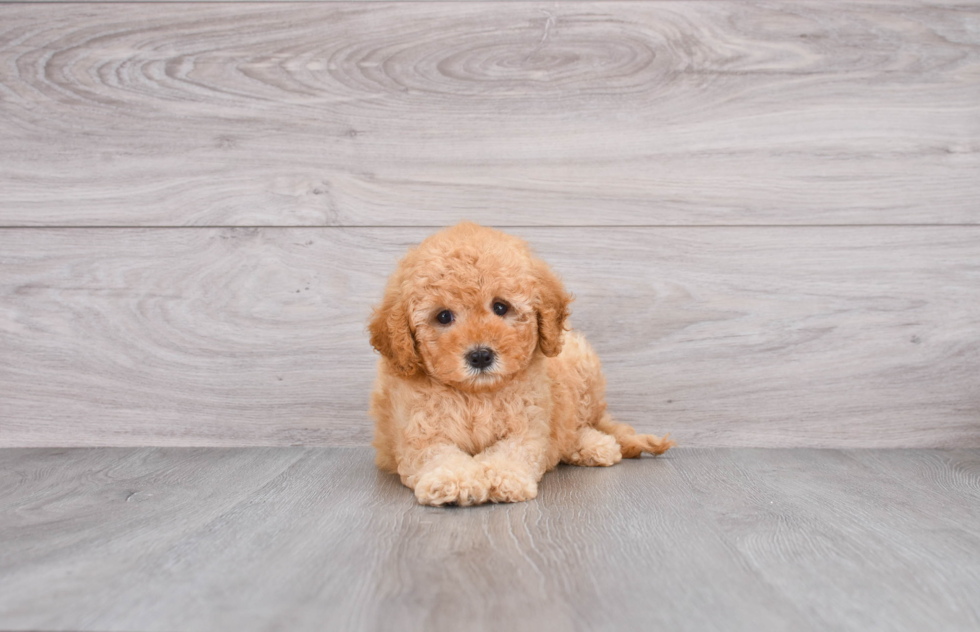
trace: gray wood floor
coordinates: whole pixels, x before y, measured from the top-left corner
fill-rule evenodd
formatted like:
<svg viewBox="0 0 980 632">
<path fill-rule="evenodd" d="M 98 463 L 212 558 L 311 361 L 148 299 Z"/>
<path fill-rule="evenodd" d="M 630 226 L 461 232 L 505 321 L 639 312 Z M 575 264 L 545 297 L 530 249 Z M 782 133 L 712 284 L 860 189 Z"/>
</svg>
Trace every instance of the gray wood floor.
<svg viewBox="0 0 980 632">
<path fill-rule="evenodd" d="M 0 453 L 0 628 L 59 630 L 476 630 L 824 630 L 887 631 L 978 630 L 980 618 L 980 450 L 844 450 L 679 449 L 662 458 L 630 461 L 609 469 L 562 468 L 545 476 L 538 500 L 518 505 L 436 509 L 417 506 L 410 492 L 373 468 L 371 450 L 363 448 L 104 449 L 6 449 Z"/>
</svg>

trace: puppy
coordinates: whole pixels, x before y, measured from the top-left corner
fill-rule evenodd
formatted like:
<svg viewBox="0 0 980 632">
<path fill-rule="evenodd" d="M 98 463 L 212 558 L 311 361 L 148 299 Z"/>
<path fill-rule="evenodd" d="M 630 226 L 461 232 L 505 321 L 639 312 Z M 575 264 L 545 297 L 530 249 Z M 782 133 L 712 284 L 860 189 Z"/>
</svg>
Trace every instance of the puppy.
<svg viewBox="0 0 980 632">
<path fill-rule="evenodd" d="M 369 325 L 371 344 L 382 355 L 369 409 L 375 424 L 376 465 L 399 475 L 403 484 L 414 490 L 418 502 L 428 505 L 473 505 L 489 502 L 519 502 L 535 498 L 541 476 L 560 462 L 584 466 L 609 466 L 644 453 L 661 454 L 675 444 L 664 437 L 637 435 L 631 426 L 613 421 L 606 409 L 604 394 L 605 382 L 597 356 L 581 334 L 566 329 L 571 298 L 556 275 L 518 238 L 471 223 L 463 223 L 430 236 L 401 260 Z"/>
</svg>

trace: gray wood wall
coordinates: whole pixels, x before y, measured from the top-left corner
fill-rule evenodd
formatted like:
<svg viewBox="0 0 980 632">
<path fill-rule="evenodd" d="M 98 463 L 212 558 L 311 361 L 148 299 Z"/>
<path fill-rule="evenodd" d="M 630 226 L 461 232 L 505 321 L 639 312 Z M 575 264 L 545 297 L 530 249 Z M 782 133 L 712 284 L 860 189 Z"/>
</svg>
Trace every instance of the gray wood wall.
<svg viewBox="0 0 980 632">
<path fill-rule="evenodd" d="M 572 322 L 587 333 L 606 363 L 612 411 L 642 429 L 670 433 L 687 446 L 980 446 L 980 3 L 976 2 L 638 0 L 623 2 L 0 3 L 0 446 L 105 445 L 360 445 L 371 440 L 365 408 L 376 359 L 365 338 L 365 321 L 399 255 L 436 228 L 465 218 L 506 228 L 531 240 L 577 295 Z"/>
</svg>

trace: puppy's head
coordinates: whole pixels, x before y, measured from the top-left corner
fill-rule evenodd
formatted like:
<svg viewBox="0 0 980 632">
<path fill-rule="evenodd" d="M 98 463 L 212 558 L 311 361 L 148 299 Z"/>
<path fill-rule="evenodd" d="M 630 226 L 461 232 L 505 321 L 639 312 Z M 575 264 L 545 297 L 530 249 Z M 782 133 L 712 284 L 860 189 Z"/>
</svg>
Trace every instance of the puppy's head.
<svg viewBox="0 0 980 632">
<path fill-rule="evenodd" d="M 523 371 L 538 352 L 550 357 L 560 353 L 570 297 L 555 274 L 541 261 L 534 257 L 524 240 L 467 222 L 434 234 L 406 255 L 390 279 L 382 303 L 375 311 L 370 324 L 371 344 L 384 356 L 395 373 L 408 377 L 424 373 L 441 382 L 469 391 L 490 390 Z"/>
</svg>

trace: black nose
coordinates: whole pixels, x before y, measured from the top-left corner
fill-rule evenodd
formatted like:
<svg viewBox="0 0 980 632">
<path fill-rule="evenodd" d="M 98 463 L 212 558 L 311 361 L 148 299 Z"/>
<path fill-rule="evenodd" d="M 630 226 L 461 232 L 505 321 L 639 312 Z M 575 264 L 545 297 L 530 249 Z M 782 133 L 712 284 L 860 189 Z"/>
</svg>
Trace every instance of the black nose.
<svg viewBox="0 0 980 632">
<path fill-rule="evenodd" d="M 476 369 L 483 369 L 491 365 L 494 360 L 494 352 L 490 349 L 486 347 L 480 347 L 466 354 L 466 359 L 469 365 Z"/>
</svg>

